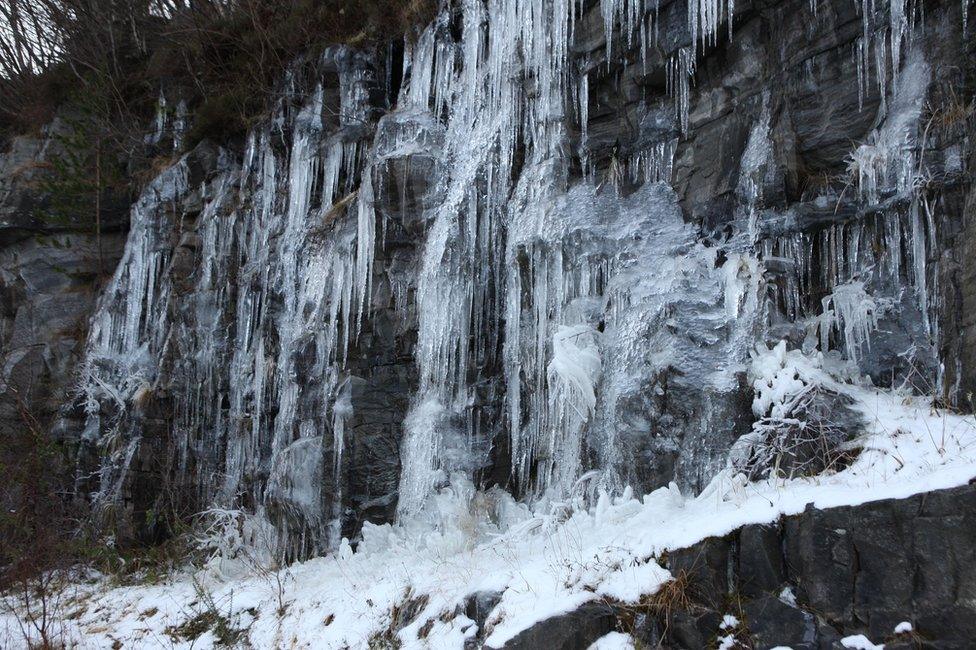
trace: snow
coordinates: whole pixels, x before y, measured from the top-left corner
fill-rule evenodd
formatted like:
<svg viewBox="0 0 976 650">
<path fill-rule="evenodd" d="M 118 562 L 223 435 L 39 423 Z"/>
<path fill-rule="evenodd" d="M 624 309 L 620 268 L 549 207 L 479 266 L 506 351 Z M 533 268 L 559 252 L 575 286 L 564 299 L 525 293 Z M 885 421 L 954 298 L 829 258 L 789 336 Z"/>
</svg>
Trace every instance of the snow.
<svg viewBox="0 0 976 650">
<path fill-rule="evenodd" d="M 934 409 L 928 400 L 843 381 L 783 350 L 759 356 L 756 365 L 768 369 L 790 357 L 796 370 L 851 395 L 869 423 L 861 455 L 845 470 L 812 478 L 750 482 L 726 469 L 698 496 L 684 495 L 673 484 L 639 497 L 628 492 L 615 497 L 604 493 L 594 504 L 557 504 L 535 512 L 500 490 L 480 493 L 460 474 L 415 517 L 395 525 L 367 526 L 355 552 L 345 543 L 337 553 L 281 568 L 287 610 L 281 621 L 274 615 L 275 587 L 267 573 L 255 572 L 233 552 L 216 557 L 205 567 L 170 577 L 163 584 L 116 587 L 106 577 L 78 586 L 72 609 L 81 613 L 66 624 L 78 648 L 103 647 L 118 639 L 141 644 L 164 636 L 167 626 L 179 625 L 201 608 L 200 589 L 234 624 L 246 627 L 251 644 L 267 648 L 287 641 L 295 647 L 325 648 L 362 647 L 370 636 L 389 627 L 393 608 L 423 594 L 428 600 L 416 619 L 398 633 L 405 647 L 462 647 L 464 639 L 476 632 L 473 621 L 454 614 L 471 593 L 502 592 L 502 598 L 487 620 L 489 643 L 498 646 L 541 619 L 571 611 L 588 600 L 604 598 L 630 602 L 654 591 L 670 577 L 655 561 L 665 550 L 686 547 L 705 537 L 725 534 L 747 523 L 766 523 L 804 510 L 808 503 L 820 508 L 855 504 L 963 485 L 976 475 L 976 420 Z M 209 647 L 213 639 L 200 637 L 194 647 Z M 426 641 L 416 635 L 431 620 Z M 849 637 L 848 644 L 863 643 L 859 637 Z M 247 611 L 253 607 L 261 613 L 256 618 Z M 0 626 L 13 624 L 7 617 Z"/>
<path fill-rule="evenodd" d="M 876 645 L 863 635 L 859 634 L 845 637 L 841 639 L 841 644 L 846 648 L 854 650 L 884 650 L 884 644 Z"/>
<path fill-rule="evenodd" d="M 739 620 L 735 616 L 730 614 L 724 615 L 719 627 L 722 630 L 733 629 L 739 625 Z"/>
<path fill-rule="evenodd" d="M 731 650 L 735 647 L 736 643 L 736 638 L 732 635 L 723 635 L 718 638 L 718 650 Z"/>
<path fill-rule="evenodd" d="M 907 621 L 903 621 L 896 625 L 893 631 L 895 635 L 902 634 L 908 634 L 913 632 L 913 624 Z"/>
<path fill-rule="evenodd" d="M 781 592 L 778 597 L 781 601 L 792 606 L 796 606 L 797 602 L 795 594 L 790 586 L 785 586 Z"/>
<path fill-rule="evenodd" d="M 633 638 L 628 634 L 617 632 L 610 632 L 589 646 L 588 650 L 632 650 L 636 647 Z"/>
<path fill-rule="evenodd" d="M 771 349 L 759 344 L 753 354 L 753 360 L 750 367 L 749 376 L 754 390 L 753 413 L 758 417 L 784 418 L 788 415 L 795 397 L 812 384 L 821 383 L 823 376 L 821 371 L 824 360 L 823 355 L 814 356 L 806 355 L 797 350 L 788 351 L 786 341 L 781 341 Z"/>
</svg>

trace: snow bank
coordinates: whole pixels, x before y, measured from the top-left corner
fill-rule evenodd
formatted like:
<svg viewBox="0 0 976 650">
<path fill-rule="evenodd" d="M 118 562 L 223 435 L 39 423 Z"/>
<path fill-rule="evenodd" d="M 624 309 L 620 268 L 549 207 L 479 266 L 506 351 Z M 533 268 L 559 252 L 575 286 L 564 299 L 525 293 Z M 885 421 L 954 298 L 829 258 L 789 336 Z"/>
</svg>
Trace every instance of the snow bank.
<svg viewBox="0 0 976 650">
<path fill-rule="evenodd" d="M 671 577 L 655 560 L 665 550 L 686 547 L 706 537 L 725 534 L 745 524 L 766 522 L 801 512 L 809 503 L 821 508 L 855 504 L 963 485 L 976 475 L 976 420 L 934 409 L 928 399 L 878 390 L 860 383 L 842 381 L 845 364 L 822 356 L 810 357 L 779 347 L 757 354 L 752 372 L 757 384 L 757 412 L 770 412 L 796 389 L 795 383 L 821 382 L 852 397 L 868 424 L 860 456 L 845 470 L 812 478 L 750 482 L 729 470 L 720 473 L 699 496 L 684 495 L 673 484 L 639 497 L 628 490 L 616 497 L 603 493 L 592 504 L 551 504 L 546 511 L 533 512 L 499 489 L 480 494 L 460 474 L 416 516 L 398 525 L 367 526 L 356 552 L 343 543 L 337 553 L 291 566 L 281 572 L 286 613 L 280 620 L 275 614 L 276 582 L 265 575 L 233 570 L 226 556 L 191 574 L 175 576 L 163 584 L 112 588 L 106 580 L 79 586 L 70 609 L 77 615 L 66 623 L 76 648 L 108 647 L 116 640 L 137 645 L 169 640 L 166 632 L 198 614 L 203 602 L 212 602 L 233 625 L 247 629 L 248 640 L 257 647 L 359 648 L 378 634 L 395 634 L 406 648 L 457 648 L 478 632 L 475 622 L 463 615 L 467 599 L 475 593 L 498 593 L 500 599 L 485 621 L 487 642 L 497 647 L 540 620 L 569 611 L 594 598 L 631 602 L 656 590 Z M 596 647 L 627 647 L 622 635 L 601 638 Z M 14 620 L 0 618 L 0 639 L 6 625 L 8 638 L 17 639 Z M 417 611 L 411 621 L 397 620 L 410 602 Z M 191 644 L 196 648 L 211 646 L 215 639 L 204 635 Z M 176 639 L 174 647 L 190 647 L 191 641 Z"/>
</svg>

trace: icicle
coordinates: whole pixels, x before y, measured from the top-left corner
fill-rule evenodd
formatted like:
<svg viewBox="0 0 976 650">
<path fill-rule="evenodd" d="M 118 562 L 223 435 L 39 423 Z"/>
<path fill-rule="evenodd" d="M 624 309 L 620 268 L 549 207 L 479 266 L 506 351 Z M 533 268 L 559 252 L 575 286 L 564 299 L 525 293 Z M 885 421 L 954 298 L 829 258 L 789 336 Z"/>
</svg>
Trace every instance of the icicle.
<svg viewBox="0 0 976 650">
<path fill-rule="evenodd" d="M 329 548 L 338 548 L 341 539 L 342 525 L 342 482 L 343 455 L 345 443 L 345 429 L 346 423 L 354 414 L 351 382 L 348 377 L 338 389 L 337 396 L 333 408 L 333 498 L 328 544 Z"/>
<path fill-rule="evenodd" d="M 655 182 L 671 183 L 673 160 L 678 142 L 676 138 L 656 143 L 647 149 L 639 151 L 632 155 L 628 161 L 629 178 L 631 182 L 636 185 Z"/>
<path fill-rule="evenodd" d="M 732 24 L 734 9 L 734 0 L 728 0 L 723 8 L 722 0 L 688 0 L 688 23 L 691 34 L 692 48 L 696 53 L 702 50 L 707 46 L 717 44 L 718 33 L 723 17 L 728 21 L 731 39 Z M 697 49 L 700 44 L 701 49 Z"/>
<path fill-rule="evenodd" d="M 644 19 L 645 9 L 645 0 L 601 0 L 600 10 L 604 25 L 604 32 L 606 44 L 606 60 L 610 62 L 613 48 L 613 37 L 615 29 L 618 25 L 620 33 L 628 47 L 645 42 L 645 31 L 647 24 Z"/>
<path fill-rule="evenodd" d="M 750 255 L 741 255 L 737 254 L 729 258 L 723 267 L 724 303 L 727 314 L 732 319 L 738 319 L 744 308 L 755 309 L 755 303 L 757 299 L 757 289 L 755 285 L 761 274 L 758 260 Z M 749 308 L 743 304 L 749 300 L 753 303 Z"/>
<path fill-rule="evenodd" d="M 821 349 L 825 351 L 829 349 L 829 333 L 834 329 L 843 333 L 845 346 L 848 358 L 856 363 L 861 346 L 870 347 L 870 334 L 877 328 L 880 314 L 883 310 L 866 291 L 863 282 L 855 281 L 847 284 L 836 286 L 832 294 L 823 299 L 823 311 L 820 322 Z"/>
<path fill-rule="evenodd" d="M 363 314 L 367 312 L 372 282 L 372 270 L 375 245 L 375 223 L 376 219 L 373 207 L 373 192 L 371 171 L 368 167 L 364 174 L 358 197 L 357 222 L 357 232 L 356 275 L 357 301 L 358 305 L 356 331 L 357 338 L 360 331 Z"/>
<path fill-rule="evenodd" d="M 927 281 L 927 262 L 926 235 L 919 209 L 918 200 L 914 200 L 910 206 L 911 247 L 911 253 L 913 264 L 915 292 L 922 315 L 925 330 L 930 331 L 931 327 L 929 321 L 929 299 Z"/>
<path fill-rule="evenodd" d="M 687 135 L 689 128 L 690 94 L 690 84 L 695 68 L 695 61 L 692 48 L 681 48 L 669 59 L 667 69 L 667 90 L 675 99 L 676 111 L 678 115 L 682 133 Z"/>
<path fill-rule="evenodd" d="M 597 333 L 587 325 L 561 326 L 557 328 L 552 338 L 552 358 L 547 367 L 547 382 L 550 388 L 549 405 L 555 416 L 549 425 L 550 431 L 549 446 L 553 453 L 548 464 L 548 475 L 542 483 L 557 486 L 566 494 L 580 473 L 581 440 L 582 430 L 593 414 L 596 404 L 596 385 L 602 373 L 602 361 L 596 341 Z"/>
<path fill-rule="evenodd" d="M 875 64 L 878 81 L 880 102 L 878 112 L 879 118 L 883 118 L 887 112 L 887 50 L 885 46 L 885 34 L 882 32 L 875 41 Z"/>
<path fill-rule="evenodd" d="M 521 140 L 529 153 L 528 167 L 563 157 L 568 92 L 567 66 L 572 0 L 494 0 L 462 3 L 462 37 L 459 43 L 439 42 L 430 30 L 430 39 L 422 38 L 412 64 L 411 97 L 415 78 L 424 86 L 432 76 L 444 83 L 443 96 L 455 98 L 446 117 L 445 159 L 452 170 L 444 182 L 444 200 L 430 212 L 417 289 L 419 324 L 417 355 L 420 384 L 407 419 L 398 514 L 404 517 L 420 508 L 433 488 L 450 473 L 479 464 L 480 444 L 471 433 L 477 431 L 476 415 L 470 407 L 468 376 L 471 361 L 488 362 L 493 353 L 492 331 L 478 326 L 487 305 L 498 305 L 490 278 L 501 278 L 505 265 L 498 236 L 509 194 L 517 143 Z M 422 65 L 438 69 L 442 61 L 450 62 L 450 75 L 416 69 Z M 427 91 L 417 93 L 417 106 L 426 106 Z M 533 79 L 533 93 L 526 95 L 523 80 Z M 437 56 L 426 58 L 425 51 L 437 51 Z M 610 15 L 616 15 L 620 6 L 613 4 Z"/>
<path fill-rule="evenodd" d="M 612 54 L 612 43 L 614 28 L 618 21 L 622 0 L 601 0 L 601 13 L 603 20 L 606 45 L 606 60 L 610 62 Z"/>
<path fill-rule="evenodd" d="M 890 29 L 889 33 L 891 53 L 890 59 L 892 75 L 892 80 L 893 92 L 897 93 L 898 89 L 898 78 L 901 62 L 901 45 L 902 39 L 908 27 L 908 23 L 905 11 L 905 6 L 906 0 L 889 0 L 889 9 Z"/>
<path fill-rule="evenodd" d="M 588 141 L 589 101 L 589 92 L 588 73 L 584 72 L 580 74 L 578 97 L 578 112 L 581 132 L 580 153 L 581 162 L 585 175 L 588 162 Z"/>
<path fill-rule="evenodd" d="M 869 69 L 866 63 L 867 59 L 866 51 L 869 46 L 869 40 L 862 36 L 855 41 L 854 56 L 857 74 L 858 100 L 858 109 L 862 111 L 865 97 L 867 93 Z"/>
</svg>

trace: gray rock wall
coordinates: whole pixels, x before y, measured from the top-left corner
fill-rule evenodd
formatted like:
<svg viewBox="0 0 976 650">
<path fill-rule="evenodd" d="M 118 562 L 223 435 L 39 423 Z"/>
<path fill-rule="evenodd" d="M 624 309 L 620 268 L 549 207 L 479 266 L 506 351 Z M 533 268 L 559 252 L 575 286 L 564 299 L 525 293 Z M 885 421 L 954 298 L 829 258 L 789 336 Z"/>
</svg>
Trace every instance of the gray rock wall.
<svg viewBox="0 0 976 650">
<path fill-rule="evenodd" d="M 24 430 L 33 417 L 43 429 L 54 428 L 57 438 L 66 432 L 57 427 L 56 416 L 61 408 L 72 401 L 78 366 L 84 358 L 84 343 L 98 293 L 120 259 L 125 242 L 117 201 L 106 195 L 103 207 L 103 232 L 98 237 L 91 225 L 47 217 L 53 199 L 44 181 L 50 179 L 52 161 L 64 153 L 57 134 L 66 127 L 58 119 L 37 137 L 16 137 L 0 157 L 0 435 L 14 435 Z M 94 221 L 94 196 L 87 221 Z M 66 442 L 77 444 L 76 437 Z"/>
</svg>

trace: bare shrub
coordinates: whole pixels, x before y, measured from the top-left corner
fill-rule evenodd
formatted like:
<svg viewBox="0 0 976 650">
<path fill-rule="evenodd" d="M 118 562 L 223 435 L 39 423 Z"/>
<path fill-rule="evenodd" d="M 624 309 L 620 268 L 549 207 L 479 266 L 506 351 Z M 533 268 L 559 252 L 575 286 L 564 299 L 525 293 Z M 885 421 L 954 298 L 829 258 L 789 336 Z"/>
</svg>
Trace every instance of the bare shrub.
<svg viewBox="0 0 976 650">
<path fill-rule="evenodd" d="M 276 604 L 275 614 L 280 618 L 284 617 L 288 607 L 286 592 L 287 585 L 293 578 L 291 573 L 279 555 L 277 533 L 271 524 L 262 517 L 238 510 L 220 509 L 214 508 L 201 513 L 197 519 L 197 531 L 194 536 L 198 548 L 209 555 L 209 560 L 219 564 L 230 561 L 240 563 L 250 573 L 265 583 Z"/>
<path fill-rule="evenodd" d="M 83 537 L 78 533 L 80 510 L 73 502 L 63 477 L 70 475 L 63 451 L 44 432 L 41 425 L 15 390 L 7 387 L 13 394 L 19 409 L 22 427 L 18 433 L 10 433 L 0 437 L 0 473 L 4 478 L 0 491 L 0 605 L 17 621 L 26 645 L 47 648 L 63 646 L 62 605 L 65 584 L 83 545 Z"/>
<path fill-rule="evenodd" d="M 789 478 L 818 475 L 830 471 L 839 471 L 851 463 L 858 453 L 854 442 L 862 426 L 860 418 L 851 407 L 853 400 L 847 396 L 815 385 L 810 385 L 794 398 L 788 411 L 783 417 L 764 417 L 754 424 L 749 440 L 749 451 L 734 461 L 734 466 L 752 480 L 774 477 Z"/>
<path fill-rule="evenodd" d="M 324 45 L 339 43 L 373 44 L 400 37 L 431 18 L 437 6 L 436 0 L 304 0 L 135 0 L 8 0 L 0 12 L 0 113 L 16 130 L 38 125 L 29 123 L 32 117 L 49 117 L 50 113 L 39 108 L 83 95 L 97 121 L 106 127 L 105 139 L 133 140 L 131 132 L 118 139 L 116 131 L 137 118 L 146 119 L 152 114 L 161 85 L 176 86 L 195 105 L 195 121 L 216 137 L 236 133 L 266 109 L 287 66 L 303 55 L 312 55 Z"/>
</svg>

